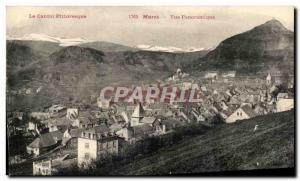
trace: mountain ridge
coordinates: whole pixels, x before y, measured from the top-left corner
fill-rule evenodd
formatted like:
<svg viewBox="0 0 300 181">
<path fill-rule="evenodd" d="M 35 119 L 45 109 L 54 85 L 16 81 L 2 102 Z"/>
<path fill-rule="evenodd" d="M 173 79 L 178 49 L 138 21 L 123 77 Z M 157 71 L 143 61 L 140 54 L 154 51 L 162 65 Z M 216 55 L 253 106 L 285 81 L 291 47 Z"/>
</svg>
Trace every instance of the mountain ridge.
<svg viewBox="0 0 300 181">
<path fill-rule="evenodd" d="M 275 21 L 270 21 L 255 27 L 248 31 L 228 38 L 221 42 L 214 50 L 208 51 L 182 52 L 173 52 L 151 51 L 135 49 L 121 45 L 107 42 L 91 42 L 73 46 L 61 47 L 57 42 L 11 40 L 7 40 L 7 83 L 8 89 L 17 90 L 30 87 L 37 87 L 44 86 L 49 88 L 42 91 L 50 90 L 44 94 L 52 93 L 57 97 L 78 97 L 80 100 L 82 96 L 97 95 L 100 87 L 111 85 L 149 83 L 164 79 L 174 74 L 178 68 L 194 76 L 204 71 L 217 70 L 222 71 L 235 70 L 238 74 L 257 75 L 260 73 L 265 75 L 269 69 L 274 68 L 281 71 L 283 70 L 288 73 L 293 72 L 294 64 L 294 36 L 292 32 L 283 27 L 282 23 Z M 83 88 L 90 87 L 90 89 Z"/>
<path fill-rule="evenodd" d="M 199 70 L 217 70 L 221 68 L 225 70 L 236 70 L 239 74 L 255 73 L 263 71 L 265 69 L 269 69 L 272 67 L 280 68 L 280 66 L 288 66 L 291 71 L 293 69 L 294 53 L 294 36 L 293 32 L 287 29 L 277 20 L 270 20 L 245 32 L 235 35 L 224 40 L 213 50 L 211 51 L 203 57 L 197 60 L 185 68 L 196 72 Z"/>
<path fill-rule="evenodd" d="M 41 34 L 31 33 L 33 34 L 27 34 L 21 37 L 16 37 L 9 35 L 7 36 L 7 40 L 32 41 L 38 41 L 56 43 L 63 47 L 74 46 L 79 46 L 92 48 L 97 49 L 104 51 L 113 51 L 111 52 L 120 51 L 134 51 L 143 50 L 148 51 L 169 52 L 181 53 L 188 52 L 203 51 L 207 51 L 211 49 L 207 48 L 199 48 L 191 47 L 186 49 L 177 47 L 169 46 L 146 45 L 144 45 L 128 46 L 116 43 L 98 40 L 88 40 L 84 38 L 63 38 L 57 37 Z"/>
</svg>

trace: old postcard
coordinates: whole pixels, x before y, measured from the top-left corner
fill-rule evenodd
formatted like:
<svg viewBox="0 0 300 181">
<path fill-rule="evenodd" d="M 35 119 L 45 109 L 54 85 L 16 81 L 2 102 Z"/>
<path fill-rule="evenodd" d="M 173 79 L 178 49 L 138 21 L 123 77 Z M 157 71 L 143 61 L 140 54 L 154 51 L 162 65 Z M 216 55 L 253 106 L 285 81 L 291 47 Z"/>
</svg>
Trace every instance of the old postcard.
<svg viewBox="0 0 300 181">
<path fill-rule="evenodd" d="M 295 122 L 294 99 L 295 95 L 294 14 L 294 7 L 221 7 L 163 6 L 107 7 L 103 6 L 87 7 L 54 7 L 6 6 L 6 102 L 7 174 L 11 176 L 148 176 L 208 176 L 231 175 L 248 176 L 267 175 L 271 176 L 280 175 L 293 176 L 295 172 Z"/>
</svg>

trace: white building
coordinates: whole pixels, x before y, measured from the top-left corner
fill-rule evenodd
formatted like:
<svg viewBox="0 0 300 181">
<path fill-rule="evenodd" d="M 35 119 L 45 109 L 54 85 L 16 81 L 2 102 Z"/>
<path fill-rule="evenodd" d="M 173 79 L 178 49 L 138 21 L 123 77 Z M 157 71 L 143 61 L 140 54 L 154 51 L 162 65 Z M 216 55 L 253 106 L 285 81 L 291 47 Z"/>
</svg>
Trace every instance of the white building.
<svg viewBox="0 0 300 181">
<path fill-rule="evenodd" d="M 204 78 L 209 79 L 217 79 L 218 77 L 218 72 L 214 71 L 210 71 L 212 72 L 207 72 L 204 77 Z"/>
<path fill-rule="evenodd" d="M 294 99 L 281 99 L 277 101 L 276 106 L 276 110 L 277 112 L 281 112 L 290 110 L 294 108 Z"/>
<path fill-rule="evenodd" d="M 288 99 L 289 97 L 288 93 L 278 93 L 277 98 L 277 100 L 284 99 Z"/>
<path fill-rule="evenodd" d="M 48 108 L 48 112 L 51 114 L 55 114 L 63 111 L 66 109 L 64 106 L 58 105 L 52 105 L 52 106 Z"/>
<path fill-rule="evenodd" d="M 39 132 L 38 129 L 38 123 L 39 125 L 38 121 L 34 120 L 29 120 L 27 130 L 34 130 L 38 132 Z"/>
<path fill-rule="evenodd" d="M 67 115 L 66 116 L 67 118 L 72 120 L 78 118 L 79 114 L 79 113 L 77 108 L 68 108 L 67 111 Z"/>
<path fill-rule="evenodd" d="M 202 92 L 206 92 L 207 90 L 206 86 L 201 85 L 203 86 L 200 87 Z"/>
<path fill-rule="evenodd" d="M 100 159 L 108 155 L 109 154 L 118 154 L 118 138 L 115 134 L 110 132 L 110 130 L 106 127 L 102 126 L 99 126 L 83 131 L 81 135 L 78 139 L 78 166 L 81 167 L 91 166 L 92 162 Z"/>
<path fill-rule="evenodd" d="M 236 71 L 229 71 L 222 74 L 223 79 L 224 78 L 234 78 L 236 75 Z"/>
<path fill-rule="evenodd" d="M 31 117 L 36 119 L 39 120 L 45 120 L 50 118 L 51 117 L 50 113 L 42 112 L 32 112 L 30 115 Z"/>
<path fill-rule="evenodd" d="M 43 176 L 52 175 L 56 173 L 60 170 L 66 168 L 71 164 L 73 163 L 73 159 L 68 159 L 69 155 L 70 154 L 67 154 L 61 157 L 57 157 L 54 159 L 50 158 L 46 158 L 46 160 L 42 160 L 34 162 L 33 163 L 33 175 L 41 175 Z"/>
<path fill-rule="evenodd" d="M 247 106 L 244 106 L 239 108 L 235 111 L 229 116 L 228 115 L 228 119 L 227 117 L 225 121 L 227 123 L 233 123 L 237 121 L 238 120 L 250 119 L 251 118 L 257 116 L 257 114 L 255 113 L 253 109 L 246 105 Z"/>
<path fill-rule="evenodd" d="M 42 176 L 48 175 L 52 175 L 52 160 L 44 161 L 43 160 L 39 162 L 33 162 L 33 175 L 44 175 Z"/>
</svg>

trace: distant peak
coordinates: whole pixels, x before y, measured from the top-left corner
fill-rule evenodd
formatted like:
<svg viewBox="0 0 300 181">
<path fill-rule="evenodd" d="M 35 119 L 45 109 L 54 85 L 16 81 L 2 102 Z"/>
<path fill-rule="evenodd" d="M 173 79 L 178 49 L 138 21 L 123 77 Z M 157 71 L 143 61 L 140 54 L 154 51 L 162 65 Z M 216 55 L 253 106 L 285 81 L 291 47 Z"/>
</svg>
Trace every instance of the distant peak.
<svg viewBox="0 0 300 181">
<path fill-rule="evenodd" d="M 172 52 L 191 52 L 202 51 L 211 50 L 211 48 L 197 48 L 193 47 L 187 48 L 182 48 L 171 46 L 165 46 L 149 45 L 137 45 L 134 47 L 142 50 L 151 51 Z"/>
<path fill-rule="evenodd" d="M 38 41 L 42 41 L 58 43 L 59 45 L 64 47 L 77 45 L 88 42 L 90 41 L 80 37 L 78 38 L 67 38 L 53 37 L 48 35 L 32 33 L 30 34 L 26 34 L 21 37 L 8 36 L 8 39 L 13 40 L 23 40 Z"/>
<path fill-rule="evenodd" d="M 274 18 L 270 20 L 259 26 L 256 27 L 258 27 L 270 29 L 273 31 L 287 31 L 287 28 L 284 27 L 282 23 L 278 20 Z"/>
<path fill-rule="evenodd" d="M 275 25 L 284 27 L 280 21 L 274 18 L 270 20 L 265 23 L 267 25 Z"/>
</svg>

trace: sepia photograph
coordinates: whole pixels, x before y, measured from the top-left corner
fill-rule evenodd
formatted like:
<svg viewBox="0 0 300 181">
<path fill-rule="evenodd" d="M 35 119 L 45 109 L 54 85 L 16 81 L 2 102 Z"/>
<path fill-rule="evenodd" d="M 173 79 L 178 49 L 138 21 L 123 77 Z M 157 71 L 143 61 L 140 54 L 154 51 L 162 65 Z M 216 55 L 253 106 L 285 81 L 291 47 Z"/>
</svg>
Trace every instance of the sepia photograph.
<svg viewBox="0 0 300 181">
<path fill-rule="evenodd" d="M 296 176 L 295 132 L 295 100 L 296 58 L 295 51 L 296 9 L 292 6 L 6 6 L 6 99 L 6 175 L 11 176 L 207 176 Z"/>
</svg>

